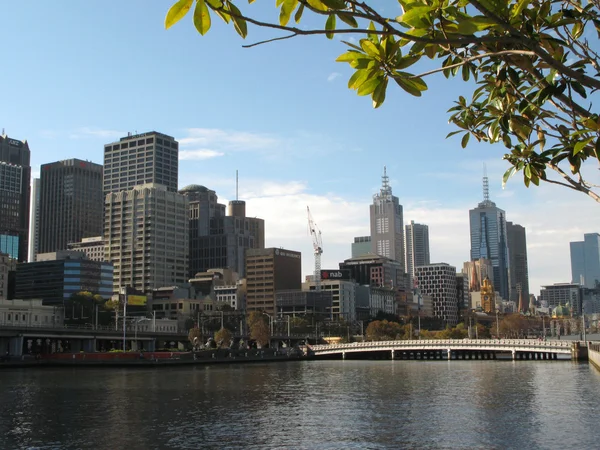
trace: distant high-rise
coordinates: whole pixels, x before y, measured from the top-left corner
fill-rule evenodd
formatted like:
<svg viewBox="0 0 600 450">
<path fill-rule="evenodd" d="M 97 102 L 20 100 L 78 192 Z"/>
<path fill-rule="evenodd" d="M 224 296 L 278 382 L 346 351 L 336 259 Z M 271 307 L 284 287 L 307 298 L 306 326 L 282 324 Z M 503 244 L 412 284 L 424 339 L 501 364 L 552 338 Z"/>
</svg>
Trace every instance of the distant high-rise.
<svg viewBox="0 0 600 450">
<path fill-rule="evenodd" d="M 406 225 L 406 268 L 412 287 L 412 281 L 415 275 L 415 267 L 429 265 L 430 261 L 429 234 L 427 225 L 418 224 L 411 220 L 411 223 Z"/>
<path fill-rule="evenodd" d="M 469 210 L 470 222 L 471 260 L 476 260 L 483 258 L 491 260 L 494 274 L 493 281 L 495 291 L 499 292 L 503 299 L 508 300 L 510 295 L 509 282 L 509 266 L 505 212 L 489 199 L 488 177 L 484 175 L 484 198 L 475 209 Z"/>
<path fill-rule="evenodd" d="M 265 240 L 264 235 L 265 231 L 263 219 L 246 217 L 245 202 L 240 200 L 230 201 L 227 209 L 228 215 L 225 214 L 226 207 L 218 202 L 218 197 L 215 191 L 199 185 L 190 185 L 178 191 L 189 199 L 190 263 L 190 278 L 199 272 L 205 272 L 210 269 L 231 269 L 241 277 L 245 276 L 245 255 L 247 249 L 263 249 Z"/>
<path fill-rule="evenodd" d="M 39 225 L 40 203 L 40 178 L 35 178 L 32 180 L 31 191 L 30 219 L 29 236 L 29 249 L 28 262 L 35 262 L 37 253 L 39 253 Z"/>
<path fill-rule="evenodd" d="M 131 135 L 122 138 L 117 142 L 104 145 L 104 195 L 113 192 L 128 190 L 138 185 L 149 183 L 155 183 L 165 185 L 168 191 L 176 192 L 178 180 L 178 142 L 172 137 L 158 132 L 152 131 L 146 133 Z"/>
<path fill-rule="evenodd" d="M 446 325 L 455 326 L 458 322 L 458 308 L 457 274 L 456 268 L 445 263 L 437 263 L 424 266 L 416 266 L 415 273 L 416 282 L 421 293 L 432 298 L 434 316 L 443 320 Z"/>
<path fill-rule="evenodd" d="M 514 301 L 518 306 L 521 299 L 521 310 L 527 310 L 529 303 L 529 293 L 528 270 L 527 255 L 526 230 L 523 226 L 510 222 L 506 222 L 507 236 L 507 241 L 509 261 L 510 301 Z"/>
<path fill-rule="evenodd" d="M 82 238 L 101 235 L 103 226 L 102 165 L 77 159 L 70 159 L 41 165 L 39 207 L 39 234 L 38 253 L 45 253 L 66 250 L 70 242 L 79 242 Z"/>
<path fill-rule="evenodd" d="M 385 166 L 382 178 L 382 186 L 380 192 L 373 197 L 373 203 L 370 207 L 371 252 L 377 255 L 383 256 L 398 262 L 403 272 L 405 272 L 405 255 L 404 236 L 403 209 L 399 202 L 398 197 L 392 195 L 392 189 L 389 182 Z"/>
<path fill-rule="evenodd" d="M 572 283 L 576 283 L 588 288 L 595 288 L 597 284 L 600 284 L 600 234 L 596 233 L 585 233 L 583 241 L 570 242 L 571 269 L 572 273 Z"/>
<path fill-rule="evenodd" d="M 114 264 L 114 289 L 117 293 L 122 287 L 131 287 L 142 292 L 151 293 L 153 289 L 168 286 L 175 286 L 188 282 L 188 253 L 189 249 L 188 214 L 188 201 L 186 197 L 175 192 L 169 192 L 164 185 L 152 184 L 144 184 L 129 190 L 107 195 L 105 201 L 105 214 L 104 237 L 106 245 L 104 259 Z"/>
<path fill-rule="evenodd" d="M 10 138 L 4 133 L 0 137 L 0 253 L 7 253 L 10 258 L 26 263 L 28 255 L 30 184 L 31 173 L 30 160 L 30 150 L 27 142 Z"/>
<path fill-rule="evenodd" d="M 356 238 L 355 236 L 354 241 L 351 245 L 351 257 L 354 258 L 370 253 L 371 253 L 371 236 L 361 236 Z"/>
</svg>

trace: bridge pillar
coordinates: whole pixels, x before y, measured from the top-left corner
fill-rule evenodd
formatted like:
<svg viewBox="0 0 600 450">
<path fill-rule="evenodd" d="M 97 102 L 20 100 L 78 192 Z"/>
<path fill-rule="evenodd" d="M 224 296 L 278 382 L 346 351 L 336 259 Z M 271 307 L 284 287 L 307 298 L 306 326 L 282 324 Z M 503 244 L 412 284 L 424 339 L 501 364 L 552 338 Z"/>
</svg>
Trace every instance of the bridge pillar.
<svg viewBox="0 0 600 450">
<path fill-rule="evenodd" d="M 394 360 L 395 358 L 395 354 L 394 350 L 391 350 L 391 359 Z"/>
<path fill-rule="evenodd" d="M 96 340 L 97 339 L 94 338 L 90 339 L 84 339 L 81 344 L 82 344 L 82 350 L 85 352 L 89 353 L 96 352 Z"/>
<path fill-rule="evenodd" d="M 13 337 L 10 337 L 9 344 L 9 352 L 11 356 L 22 356 L 23 354 L 23 350 L 24 340 L 23 336 L 17 336 Z"/>
<path fill-rule="evenodd" d="M 515 360 L 516 360 L 516 350 L 512 350 L 512 359 Z"/>
<path fill-rule="evenodd" d="M 447 359 L 450 360 L 452 359 L 452 353 L 451 349 L 447 349 Z"/>
<path fill-rule="evenodd" d="M 346 358 L 346 352 L 344 351 L 342 351 L 342 359 L 345 360 Z"/>
</svg>

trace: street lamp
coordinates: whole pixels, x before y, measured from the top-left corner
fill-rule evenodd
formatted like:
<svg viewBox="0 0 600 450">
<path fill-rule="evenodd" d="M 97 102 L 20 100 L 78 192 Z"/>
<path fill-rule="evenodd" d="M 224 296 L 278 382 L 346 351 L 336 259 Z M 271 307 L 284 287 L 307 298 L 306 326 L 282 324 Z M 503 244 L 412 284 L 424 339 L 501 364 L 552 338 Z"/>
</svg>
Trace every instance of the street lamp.
<svg viewBox="0 0 600 450">
<path fill-rule="evenodd" d="M 271 316 L 265 312 L 262 312 L 263 315 L 267 316 L 269 320 L 269 324 L 270 334 L 272 337 L 273 333 L 273 321 Z"/>
<path fill-rule="evenodd" d="M 500 339 L 499 328 L 499 311 L 500 310 L 496 309 L 496 316 L 497 334 L 497 339 Z"/>
<path fill-rule="evenodd" d="M 144 318 L 137 319 L 135 322 L 135 334 L 134 339 L 136 347 L 136 351 L 138 346 L 137 336 L 138 328 L 138 324 L 143 321 L 149 321 L 153 320 L 148 318 L 142 317 Z"/>
</svg>

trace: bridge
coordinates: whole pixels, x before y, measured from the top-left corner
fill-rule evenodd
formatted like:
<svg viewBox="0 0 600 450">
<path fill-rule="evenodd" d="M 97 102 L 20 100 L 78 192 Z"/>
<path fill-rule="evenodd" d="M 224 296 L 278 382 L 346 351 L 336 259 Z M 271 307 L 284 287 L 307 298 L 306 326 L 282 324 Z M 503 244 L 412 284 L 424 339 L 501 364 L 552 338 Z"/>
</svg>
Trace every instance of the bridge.
<svg viewBox="0 0 600 450">
<path fill-rule="evenodd" d="M 512 357 L 513 360 L 520 359 L 557 359 L 560 354 L 562 359 L 579 359 L 582 344 L 578 342 L 556 340 L 544 341 L 532 339 L 500 339 L 448 339 L 446 340 L 405 340 L 360 342 L 344 344 L 312 345 L 308 347 L 308 351 L 315 357 L 340 357 L 344 359 L 348 357 L 359 357 L 372 356 L 393 359 L 495 359 L 499 356 Z"/>
</svg>

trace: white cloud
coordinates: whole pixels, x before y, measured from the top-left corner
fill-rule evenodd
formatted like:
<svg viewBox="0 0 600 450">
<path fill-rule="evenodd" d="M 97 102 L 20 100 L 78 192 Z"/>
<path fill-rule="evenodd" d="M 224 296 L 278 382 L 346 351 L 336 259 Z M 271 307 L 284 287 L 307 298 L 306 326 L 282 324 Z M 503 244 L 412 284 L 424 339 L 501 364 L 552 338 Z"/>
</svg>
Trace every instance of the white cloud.
<svg viewBox="0 0 600 450">
<path fill-rule="evenodd" d="M 181 147 L 204 147 L 217 148 L 220 150 L 239 151 L 260 150 L 271 149 L 281 144 L 281 140 L 268 134 L 264 134 L 231 130 L 200 128 L 191 128 L 186 130 L 189 136 L 179 139 Z"/>
<path fill-rule="evenodd" d="M 327 77 L 327 81 L 330 82 L 334 81 L 334 80 L 340 76 L 341 76 L 341 74 L 337 72 L 333 72 Z"/>
<path fill-rule="evenodd" d="M 203 160 L 223 156 L 225 153 L 209 149 L 198 149 L 196 150 L 181 150 L 179 153 L 179 160 Z"/>
<path fill-rule="evenodd" d="M 125 136 L 127 133 L 122 131 L 106 129 L 101 129 L 93 127 L 83 127 L 76 130 L 69 134 L 69 139 L 99 138 L 106 139 L 114 139 Z"/>
</svg>

